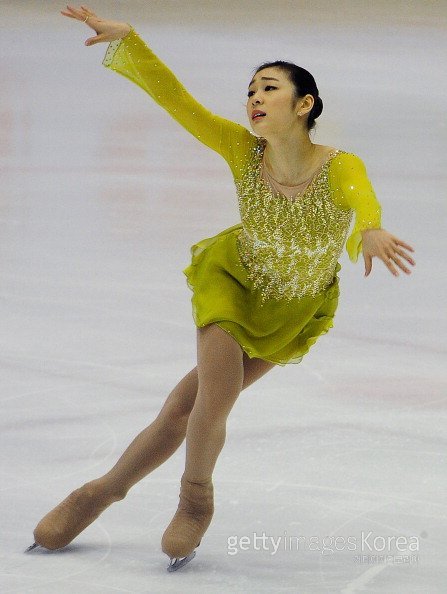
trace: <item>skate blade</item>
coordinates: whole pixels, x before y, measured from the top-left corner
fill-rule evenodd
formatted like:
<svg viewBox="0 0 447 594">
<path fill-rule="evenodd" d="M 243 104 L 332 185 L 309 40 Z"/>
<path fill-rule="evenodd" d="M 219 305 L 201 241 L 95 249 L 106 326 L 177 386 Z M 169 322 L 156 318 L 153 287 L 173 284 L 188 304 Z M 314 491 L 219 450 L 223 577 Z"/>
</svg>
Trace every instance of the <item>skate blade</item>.
<svg viewBox="0 0 447 594">
<path fill-rule="evenodd" d="M 191 554 L 185 557 L 180 559 L 176 558 L 174 562 L 171 559 L 171 562 L 167 569 L 168 572 L 172 572 L 177 570 L 183 567 L 193 559 L 196 555 L 196 551 L 193 551 Z"/>
<path fill-rule="evenodd" d="M 29 552 L 36 548 L 40 547 L 41 546 L 37 543 L 35 541 L 32 545 L 27 548 L 24 552 Z"/>
</svg>

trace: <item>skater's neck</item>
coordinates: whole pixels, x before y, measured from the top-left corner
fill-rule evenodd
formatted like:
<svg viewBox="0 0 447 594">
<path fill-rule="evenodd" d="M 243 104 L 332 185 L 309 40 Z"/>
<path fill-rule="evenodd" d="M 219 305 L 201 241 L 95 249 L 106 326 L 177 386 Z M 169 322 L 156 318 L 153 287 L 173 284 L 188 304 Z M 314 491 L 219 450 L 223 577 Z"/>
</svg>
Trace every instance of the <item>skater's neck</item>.
<svg viewBox="0 0 447 594">
<path fill-rule="evenodd" d="M 281 137 L 277 136 L 268 139 L 264 155 L 264 163 L 275 180 L 284 185 L 291 186 L 299 185 L 310 171 L 314 169 L 320 157 L 318 146 L 312 143 L 307 133 L 306 134 L 293 136 L 289 135 Z"/>
</svg>

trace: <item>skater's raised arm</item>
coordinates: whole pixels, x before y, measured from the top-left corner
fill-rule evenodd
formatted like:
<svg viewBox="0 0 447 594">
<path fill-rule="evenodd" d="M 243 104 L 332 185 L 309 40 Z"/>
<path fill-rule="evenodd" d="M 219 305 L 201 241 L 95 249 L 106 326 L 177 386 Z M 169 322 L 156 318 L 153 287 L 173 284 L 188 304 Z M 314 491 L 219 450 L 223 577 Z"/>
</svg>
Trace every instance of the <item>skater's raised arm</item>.
<svg viewBox="0 0 447 594">
<path fill-rule="evenodd" d="M 152 51 L 129 24 L 100 19 L 93 11 L 82 5 L 80 10 L 67 6 L 69 12 L 61 11 L 65 15 L 83 22 L 87 19 L 86 24 L 97 32 L 97 36 L 86 40 L 86 46 L 101 42 L 110 42 L 103 62 L 104 66 L 113 70 L 124 76 L 139 86 L 147 93 L 179 123 L 205 145 L 222 155 L 230 166 L 235 177 L 239 174 L 242 164 L 254 141 L 254 136 L 244 127 L 219 116 L 204 108 L 184 87 L 175 76 Z"/>
</svg>

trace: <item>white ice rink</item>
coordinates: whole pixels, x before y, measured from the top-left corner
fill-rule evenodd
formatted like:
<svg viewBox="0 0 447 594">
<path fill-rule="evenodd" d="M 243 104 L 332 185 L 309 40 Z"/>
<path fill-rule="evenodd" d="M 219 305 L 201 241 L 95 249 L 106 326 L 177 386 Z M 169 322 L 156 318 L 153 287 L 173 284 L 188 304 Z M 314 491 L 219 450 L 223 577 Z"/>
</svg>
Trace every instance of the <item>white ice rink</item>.
<svg viewBox="0 0 447 594">
<path fill-rule="evenodd" d="M 189 262 L 191 244 L 239 221 L 235 191 L 227 164 L 177 125 L 137 87 L 101 65 L 107 45 L 83 46 L 92 30 L 59 15 L 63 2 L 0 1 L 1 92 L 0 97 L 0 384 L 0 594 L 114 594 L 118 593 L 239 594 L 278 593 L 317 594 L 443 594 L 447 593 L 446 344 L 446 61 L 447 1 L 193 1 L 90 1 L 100 17 L 128 21 L 198 99 L 215 112 L 244 124 L 246 88 L 255 65 L 270 59 L 290 59 L 313 72 L 325 105 L 313 141 L 357 153 L 364 161 L 383 209 L 383 226 L 415 247 L 413 274 L 394 277 L 375 258 L 372 275 L 364 279 L 363 257 L 354 266 L 343 252 L 340 303 L 333 329 L 319 340 L 300 364 L 276 368 L 242 394 L 229 417 L 227 441 L 215 470 L 216 513 L 193 562 L 175 574 L 166 573 L 168 559 L 160 550 L 160 539 L 177 506 L 184 447 L 62 551 L 25 553 L 37 521 L 74 488 L 108 470 L 134 436 L 154 418 L 170 390 L 196 363 L 195 328 L 183 269 Z"/>
</svg>

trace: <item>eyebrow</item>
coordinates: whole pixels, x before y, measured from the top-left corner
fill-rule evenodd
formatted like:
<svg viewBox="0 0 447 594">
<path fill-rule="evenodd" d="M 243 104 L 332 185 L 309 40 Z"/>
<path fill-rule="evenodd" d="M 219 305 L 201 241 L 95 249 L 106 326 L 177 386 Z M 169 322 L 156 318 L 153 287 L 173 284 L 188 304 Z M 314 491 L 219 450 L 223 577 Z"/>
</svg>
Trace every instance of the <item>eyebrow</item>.
<svg viewBox="0 0 447 594">
<path fill-rule="evenodd" d="M 261 80 L 273 80 L 279 82 L 279 79 L 278 79 L 271 77 L 261 77 Z M 250 82 L 249 87 L 254 83 L 254 79 Z"/>
</svg>

